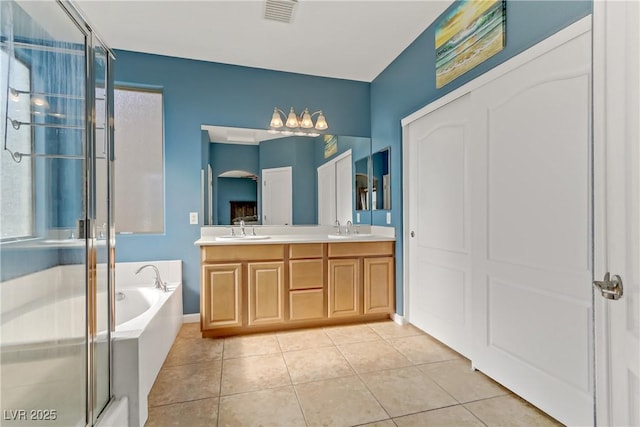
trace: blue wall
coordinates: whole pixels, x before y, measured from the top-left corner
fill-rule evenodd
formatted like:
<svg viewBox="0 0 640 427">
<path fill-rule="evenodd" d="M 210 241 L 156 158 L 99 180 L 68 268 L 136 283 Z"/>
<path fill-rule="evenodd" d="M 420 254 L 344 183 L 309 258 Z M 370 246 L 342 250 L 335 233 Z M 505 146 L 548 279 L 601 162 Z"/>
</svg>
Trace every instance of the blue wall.
<svg viewBox="0 0 640 427">
<path fill-rule="evenodd" d="M 193 243 L 200 237 L 200 225 L 189 225 L 189 212 L 200 212 L 200 172 L 202 165 L 202 124 L 267 129 L 274 106 L 286 109 L 293 106 L 298 112 L 307 107 L 312 111 L 322 109 L 329 123 L 331 132 L 342 135 L 370 136 L 370 83 L 359 82 L 310 76 L 125 51 L 116 51 L 115 76 L 116 84 L 161 87 L 164 95 L 165 181 L 165 230 L 163 234 L 149 235 L 117 235 L 116 261 L 133 261 L 179 259 L 183 261 L 184 313 L 199 312 L 199 250 Z"/>
<path fill-rule="evenodd" d="M 396 245 L 396 310 L 399 314 L 403 313 L 402 265 L 403 261 L 402 244 L 402 190 L 401 119 L 448 93 L 592 12 L 592 1 L 507 1 L 506 46 L 504 50 L 442 88 L 435 89 L 435 52 L 434 43 L 435 25 L 430 26 L 371 83 L 371 123 L 372 151 L 375 152 L 390 145 L 392 198 L 391 223 L 396 229 L 397 240 Z M 387 211 L 373 211 L 373 225 L 386 225 L 385 216 Z"/>
</svg>

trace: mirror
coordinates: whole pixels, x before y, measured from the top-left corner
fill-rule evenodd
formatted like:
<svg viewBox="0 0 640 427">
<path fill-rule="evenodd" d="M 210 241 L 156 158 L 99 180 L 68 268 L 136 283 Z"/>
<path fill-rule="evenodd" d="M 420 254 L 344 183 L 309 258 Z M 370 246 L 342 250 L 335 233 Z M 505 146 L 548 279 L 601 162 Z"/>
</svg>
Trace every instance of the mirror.
<svg viewBox="0 0 640 427">
<path fill-rule="evenodd" d="M 371 202 L 372 210 L 391 210 L 390 178 L 389 167 L 390 146 L 377 152 L 372 155 L 372 181 Z"/>
<path fill-rule="evenodd" d="M 320 168 L 342 157 L 354 159 L 349 168 L 348 176 L 364 167 L 364 175 L 357 181 L 367 188 L 369 180 L 368 176 L 371 148 L 370 138 L 343 136 L 324 139 L 326 135 L 314 137 L 274 134 L 265 130 L 247 129 L 202 125 L 202 213 L 205 225 L 225 225 L 238 224 L 241 219 L 247 224 L 268 224 L 307 225 L 318 224 L 318 173 Z M 353 223 L 370 224 L 371 218 L 368 212 L 363 213 L 355 198 L 358 192 L 355 181 L 348 191 L 348 198 L 354 200 L 353 207 L 348 207 Z M 323 179 L 321 191 L 328 191 L 336 198 L 340 197 L 335 187 L 327 187 Z M 270 208 L 268 203 L 269 199 L 276 200 Z M 290 200 L 291 207 L 284 202 L 283 198 Z M 281 196 L 285 193 L 290 194 L 289 198 Z"/>
<path fill-rule="evenodd" d="M 368 156 L 355 161 L 355 166 L 354 170 L 355 174 L 355 211 L 369 211 L 369 166 L 370 156 Z"/>
</svg>

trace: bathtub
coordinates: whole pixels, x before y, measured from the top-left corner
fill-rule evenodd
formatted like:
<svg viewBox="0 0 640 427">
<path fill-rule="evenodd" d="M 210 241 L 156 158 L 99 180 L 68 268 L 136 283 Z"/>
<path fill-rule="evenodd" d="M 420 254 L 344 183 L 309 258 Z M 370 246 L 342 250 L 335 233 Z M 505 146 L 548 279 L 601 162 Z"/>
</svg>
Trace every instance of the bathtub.
<svg viewBox="0 0 640 427">
<path fill-rule="evenodd" d="M 85 268 L 81 265 L 61 265 L 2 282 L 0 304 L 1 309 L 0 324 L 2 371 L 1 392 L 2 396 L 1 409 L 52 407 L 59 411 L 58 426 L 84 426 L 85 391 L 78 376 L 84 373 L 76 368 L 85 362 L 86 334 L 85 311 L 86 307 L 85 284 Z M 147 416 L 147 396 L 182 323 L 182 261 L 149 261 L 145 262 L 116 264 L 116 292 L 120 297 L 116 304 L 116 329 L 113 333 L 113 396 L 120 402 L 127 402 L 129 426 L 143 426 Z M 146 269 L 136 276 L 135 271 L 144 264 L 153 264 L 157 266 L 170 291 L 166 293 L 153 288 L 154 271 Z M 104 342 L 106 335 L 106 325 L 98 325 L 97 343 Z M 99 306 L 98 318 L 105 319 L 104 306 Z M 104 274 L 105 265 L 98 265 L 98 274 Z M 108 382 L 108 378 L 103 377 L 98 379 L 101 384 Z M 107 370 L 99 369 L 98 375 L 107 375 Z M 98 299 L 107 297 L 99 292 Z M 51 295 L 57 296 L 54 305 Z M 55 313 L 66 313 L 62 317 Z"/>
<path fill-rule="evenodd" d="M 147 261 L 130 263 L 117 263 L 115 272 L 116 292 L 115 312 L 116 326 L 113 344 L 114 388 L 113 393 L 117 399 L 127 397 L 130 427 L 143 426 L 148 416 L 148 394 L 182 324 L 183 309 L 182 302 L 182 280 L 181 261 Z M 135 275 L 135 271 L 144 264 L 152 264 L 158 267 L 162 278 L 167 284 L 168 292 L 164 292 L 153 287 L 154 272 L 150 269 L 143 270 L 139 275 Z"/>
</svg>

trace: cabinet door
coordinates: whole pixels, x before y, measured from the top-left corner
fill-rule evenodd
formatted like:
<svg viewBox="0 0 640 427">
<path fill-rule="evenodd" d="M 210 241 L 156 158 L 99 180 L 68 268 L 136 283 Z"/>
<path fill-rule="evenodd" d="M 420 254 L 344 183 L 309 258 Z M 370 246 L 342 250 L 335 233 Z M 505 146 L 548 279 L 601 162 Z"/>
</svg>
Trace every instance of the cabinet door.
<svg viewBox="0 0 640 427">
<path fill-rule="evenodd" d="M 235 264 L 203 265 L 203 276 L 202 315 L 202 330 L 224 327 L 242 326 L 242 315 L 241 311 L 242 303 L 242 271 L 240 262 Z"/>
<path fill-rule="evenodd" d="M 248 290 L 249 294 L 248 303 L 248 325 L 256 325 L 284 322 L 284 262 L 259 262 L 259 263 L 248 263 Z"/>
<path fill-rule="evenodd" d="M 391 313 L 395 310 L 394 303 L 394 261 L 393 257 L 385 257 L 381 258 L 364 258 L 364 314 L 375 313 Z"/>
<path fill-rule="evenodd" d="M 329 318 L 348 316 L 355 316 L 361 314 L 360 299 L 360 282 L 359 259 L 337 259 L 328 261 L 329 273 L 328 289 L 329 309 Z"/>
</svg>

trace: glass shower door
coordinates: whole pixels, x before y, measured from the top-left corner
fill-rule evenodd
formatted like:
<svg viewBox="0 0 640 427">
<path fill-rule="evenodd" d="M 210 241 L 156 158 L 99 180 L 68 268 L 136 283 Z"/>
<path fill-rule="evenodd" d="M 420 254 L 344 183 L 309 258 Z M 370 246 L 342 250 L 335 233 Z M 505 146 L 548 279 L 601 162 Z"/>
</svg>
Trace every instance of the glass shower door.
<svg viewBox="0 0 640 427">
<path fill-rule="evenodd" d="M 95 306 L 96 326 L 90 338 L 90 344 L 92 348 L 92 362 L 91 373 L 93 377 L 92 416 L 94 423 L 110 400 L 111 392 L 110 376 L 111 332 L 110 288 L 109 284 L 111 279 L 109 266 L 115 262 L 111 249 L 113 241 L 110 227 L 111 215 L 109 204 L 111 187 L 110 182 L 111 169 L 110 128 L 112 113 L 108 88 L 110 84 L 107 71 L 110 64 L 108 51 L 94 39 L 96 44 L 93 48 L 93 71 L 95 84 L 94 99 L 94 127 L 92 147 L 94 156 L 91 178 L 95 184 L 95 191 L 91 203 L 92 244 L 96 255 L 95 297 L 91 304 Z"/>
<path fill-rule="evenodd" d="M 87 262 L 87 241 L 83 226 L 86 215 L 86 120 L 86 93 L 85 34 L 57 3 L 1 1 L 1 31 L 0 134 L 3 138 L 0 153 L 0 329 L 1 425 L 85 426 L 87 419 L 87 303 L 86 292 Z"/>
</svg>

